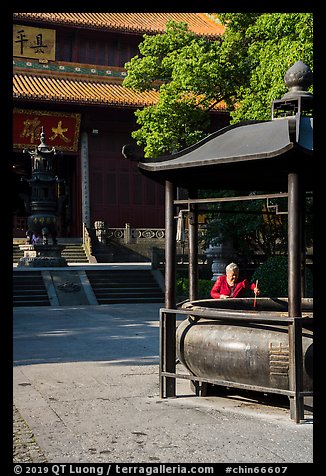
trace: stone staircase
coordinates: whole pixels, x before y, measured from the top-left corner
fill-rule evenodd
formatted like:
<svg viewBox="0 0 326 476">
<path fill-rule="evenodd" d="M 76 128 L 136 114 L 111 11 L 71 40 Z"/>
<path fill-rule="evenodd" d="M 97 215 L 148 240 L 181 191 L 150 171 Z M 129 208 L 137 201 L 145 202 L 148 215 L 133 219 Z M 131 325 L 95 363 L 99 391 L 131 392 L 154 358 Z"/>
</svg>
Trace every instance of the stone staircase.
<svg viewBox="0 0 326 476">
<path fill-rule="evenodd" d="M 83 305 L 87 304 L 87 298 L 80 301 L 81 292 L 84 296 L 87 289 L 83 286 L 88 286 L 95 298 L 89 304 L 93 304 L 136 303 L 155 303 L 164 301 L 164 295 L 161 287 L 163 278 L 159 271 L 147 269 L 126 269 L 120 270 L 104 269 L 92 270 L 94 269 L 74 270 L 61 269 L 44 271 L 29 269 L 14 269 L 13 276 L 13 307 L 64 305 Z M 80 288 L 79 293 L 72 293 L 72 280 Z M 86 280 L 77 278 L 76 274 L 85 276 Z M 65 285 L 70 293 L 64 293 Z M 55 287 L 62 281 L 63 285 Z M 64 296 L 65 303 L 61 304 Z"/>
<path fill-rule="evenodd" d="M 154 276 L 150 270 L 107 270 L 109 271 L 86 270 L 87 276 L 99 304 L 128 303 L 148 303 L 163 302 L 164 298 L 162 290 Z"/>
<path fill-rule="evenodd" d="M 50 302 L 42 275 L 40 271 L 22 271 L 13 273 L 13 307 L 34 306 L 50 306 Z"/>
<path fill-rule="evenodd" d="M 13 246 L 13 263 L 18 263 L 19 259 L 24 255 L 23 251 L 20 250 L 19 245 L 14 243 Z"/>
<path fill-rule="evenodd" d="M 68 263 L 70 262 L 79 263 L 88 263 L 88 259 L 86 254 L 82 243 L 66 243 L 64 244 L 65 248 L 61 251 L 61 256 L 65 258 Z"/>
<path fill-rule="evenodd" d="M 65 258 L 68 263 L 87 263 L 89 262 L 82 243 L 60 243 L 60 239 L 58 244 L 63 244 L 65 247 L 60 255 Z M 23 252 L 19 248 L 19 244 L 15 243 L 13 245 L 13 262 L 18 264 L 19 259 L 23 256 Z"/>
</svg>

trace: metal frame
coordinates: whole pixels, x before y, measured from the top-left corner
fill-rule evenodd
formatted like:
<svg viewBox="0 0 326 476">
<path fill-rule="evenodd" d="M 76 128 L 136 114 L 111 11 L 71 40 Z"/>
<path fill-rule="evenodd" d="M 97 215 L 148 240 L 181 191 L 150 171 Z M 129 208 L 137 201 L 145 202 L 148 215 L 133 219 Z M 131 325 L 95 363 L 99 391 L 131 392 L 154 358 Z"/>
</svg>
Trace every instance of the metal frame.
<svg viewBox="0 0 326 476">
<path fill-rule="evenodd" d="M 188 200 L 175 200 L 176 185 L 169 181 L 165 181 L 165 208 L 166 245 L 165 292 L 165 308 L 160 309 L 160 397 L 164 398 L 176 396 L 176 378 L 182 378 L 202 382 L 216 383 L 220 385 L 254 389 L 262 392 L 279 393 L 290 396 L 290 417 L 298 424 L 304 417 L 304 408 L 303 397 L 313 393 L 303 391 L 302 322 L 307 318 L 302 316 L 301 303 L 304 262 L 305 262 L 304 241 L 304 213 L 300 213 L 304 208 L 304 192 L 301 186 L 299 174 L 295 172 L 288 172 L 288 192 L 284 193 L 202 199 L 197 199 L 197 190 L 188 190 Z M 174 206 L 188 204 L 189 224 L 189 295 L 190 301 L 198 299 L 198 239 L 197 206 L 201 203 L 260 199 L 265 198 L 285 197 L 288 196 L 288 317 L 269 317 L 265 315 L 253 316 L 249 313 L 235 314 L 229 311 L 221 310 L 198 312 L 176 309 L 176 265 L 175 261 L 176 247 L 176 227 Z M 246 385 L 235 382 L 215 381 L 176 373 L 176 314 L 183 314 L 209 318 L 218 318 L 222 321 L 234 319 L 250 322 L 255 321 L 288 323 L 289 347 L 290 356 L 289 365 L 289 390 L 284 390 Z"/>
<path fill-rule="evenodd" d="M 297 371 L 300 366 L 296 361 L 302 362 L 302 353 L 298 356 L 298 349 L 302 349 L 302 324 L 312 319 L 311 317 L 283 317 L 271 316 L 262 312 L 258 316 L 248 312 L 231 311 L 223 309 L 188 310 L 182 309 L 172 309 L 160 308 L 160 359 L 159 368 L 160 390 L 160 398 L 165 398 L 169 396 L 177 396 L 176 392 L 172 395 L 168 395 L 166 384 L 167 379 L 184 379 L 201 382 L 205 382 L 223 386 L 239 388 L 250 390 L 270 393 L 287 395 L 290 399 L 290 417 L 297 423 L 304 419 L 304 407 L 303 396 L 313 396 L 313 391 L 303 391 L 303 381 L 302 364 L 301 371 Z M 289 348 L 289 390 L 247 384 L 219 379 L 215 380 L 197 377 L 189 374 L 181 374 L 176 372 L 176 349 L 167 345 L 166 338 L 166 327 L 174 324 L 176 332 L 176 315 L 185 315 L 197 318 L 203 317 L 207 319 L 219 320 L 222 323 L 226 321 L 250 322 L 288 324 Z M 174 369 L 167 370 L 165 363 L 168 361 L 174 361 Z"/>
<path fill-rule="evenodd" d="M 288 193 L 279 192 L 281 193 L 262 194 L 248 195 L 243 196 L 227 197 L 215 197 L 199 199 L 192 198 L 180 200 L 174 200 L 174 205 L 189 204 L 194 204 L 213 203 L 224 202 L 256 200 L 260 199 L 279 198 L 284 198 L 288 197 Z"/>
</svg>

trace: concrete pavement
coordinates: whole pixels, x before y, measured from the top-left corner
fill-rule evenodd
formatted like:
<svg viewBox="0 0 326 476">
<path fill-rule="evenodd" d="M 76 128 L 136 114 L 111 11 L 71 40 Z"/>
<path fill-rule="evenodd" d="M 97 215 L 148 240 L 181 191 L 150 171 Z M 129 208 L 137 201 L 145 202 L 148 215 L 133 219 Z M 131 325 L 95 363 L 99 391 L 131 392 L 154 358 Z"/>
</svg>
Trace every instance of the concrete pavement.
<svg viewBox="0 0 326 476">
<path fill-rule="evenodd" d="M 158 372 L 159 352 L 159 309 L 163 304 L 122 304 L 95 306 L 76 306 L 15 308 L 13 314 L 14 344 L 13 395 L 15 407 L 33 435 L 42 456 L 50 463 L 102 463 L 106 462 L 143 463 L 313 463 L 313 414 L 307 413 L 304 423 L 297 425 L 290 419 L 288 407 L 263 404 L 251 397 L 233 395 L 229 398 L 220 397 L 196 397 L 190 389 L 189 381 L 177 380 L 177 398 L 160 400 Z"/>
</svg>

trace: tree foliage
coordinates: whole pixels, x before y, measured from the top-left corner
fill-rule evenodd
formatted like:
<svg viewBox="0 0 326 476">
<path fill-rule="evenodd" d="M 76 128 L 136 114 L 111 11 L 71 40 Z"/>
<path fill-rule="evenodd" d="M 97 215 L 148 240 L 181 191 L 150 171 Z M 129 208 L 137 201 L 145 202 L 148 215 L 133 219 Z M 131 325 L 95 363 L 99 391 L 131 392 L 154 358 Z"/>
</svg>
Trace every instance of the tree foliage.
<svg viewBox="0 0 326 476">
<path fill-rule="evenodd" d="M 214 211 L 207 215 L 208 224 L 204 244 L 207 248 L 208 244 L 222 236 L 222 241 L 230 241 L 234 250 L 234 260 L 250 261 L 255 256 L 264 256 L 286 255 L 288 250 L 287 228 L 288 230 L 287 203 L 287 198 L 274 198 L 269 200 L 268 207 L 266 199 L 260 199 L 231 202 L 221 202 L 209 208 Z M 313 242 L 313 201 L 311 195 L 307 195 L 305 202 L 306 213 L 305 218 L 305 242 L 307 248 L 311 247 Z M 201 191 L 201 196 L 229 197 L 243 195 L 259 195 L 267 192 L 261 191 L 229 190 L 225 191 Z"/>
<path fill-rule="evenodd" d="M 223 241 L 230 240 L 234 250 L 234 259 L 248 261 L 253 253 L 270 256 L 277 254 L 286 254 L 287 250 L 287 215 L 275 214 L 275 210 L 266 208 L 266 200 L 259 199 L 233 202 L 222 202 L 214 206 L 215 210 L 211 217 L 208 216 L 209 226 L 207 227 L 206 246 L 217 237 L 223 237 Z M 222 197 L 259 194 L 264 192 L 241 191 L 230 190 L 226 191 L 214 192 L 214 196 L 218 195 Z M 277 204 L 280 212 L 286 209 L 286 202 L 282 199 L 274 199 L 272 204 Z M 209 196 L 210 192 L 204 194 Z"/>
<path fill-rule="evenodd" d="M 288 297 L 288 261 L 286 256 L 270 256 L 264 263 L 255 270 L 252 278 L 254 281 L 259 280 L 259 288 L 261 292 L 261 297 Z M 313 297 L 313 276 L 311 271 L 307 266 L 305 269 L 305 290 L 304 297 Z"/>
<path fill-rule="evenodd" d="M 139 128 L 131 134 L 138 144 L 144 147 L 145 157 L 154 158 L 177 151 L 193 144 L 209 134 L 210 113 L 216 104 L 224 101 L 230 114 L 232 123 L 248 120 L 269 120 L 271 116 L 271 104 L 274 99 L 279 99 L 287 92 L 283 77 L 290 66 L 300 59 L 313 70 L 313 13 L 217 13 L 218 18 L 225 26 L 225 32 L 221 38 L 214 40 L 197 36 L 189 30 L 186 23 L 167 22 L 165 34 L 145 35 L 143 41 L 139 46 L 140 55 L 133 57 L 125 66 L 128 73 L 123 85 L 139 92 L 154 89 L 160 93 L 157 104 L 135 111 Z M 260 201 L 224 203 L 218 206 L 208 230 L 207 238 L 221 236 L 227 239 L 231 238 L 239 255 L 247 257 L 253 252 L 260 252 L 269 256 L 287 252 L 286 231 L 287 223 L 286 214 L 278 217 L 262 214 L 264 204 Z M 220 195 L 236 195 L 235 191 L 221 192 Z M 307 221 L 307 229 L 311 230 L 311 214 Z M 240 213 L 231 213 L 236 208 Z"/>
<path fill-rule="evenodd" d="M 143 41 L 139 46 L 140 54 L 131 59 L 125 66 L 128 73 L 123 85 L 138 91 L 156 89 L 159 93 L 159 100 L 157 104 L 136 111 L 137 123 L 140 127 L 132 134 L 137 143 L 143 146 L 147 157 L 156 157 L 181 149 L 198 141 L 208 134 L 210 121 L 209 111 L 218 103 L 224 101 L 231 115 L 232 123 L 244 120 L 263 120 L 270 119 L 270 107 L 273 99 L 279 99 L 286 91 L 283 78 L 285 73 L 290 66 L 300 59 L 312 69 L 313 51 L 313 17 L 311 13 L 217 13 L 219 19 L 226 27 L 223 37 L 216 40 L 199 37 L 189 30 L 187 24 L 169 21 L 166 26 L 166 32 L 158 35 L 144 35 Z"/>
<path fill-rule="evenodd" d="M 245 52 L 249 66 L 249 74 L 245 76 L 244 83 L 233 98 L 233 103 L 237 106 L 232 113 L 232 123 L 244 120 L 269 120 L 271 103 L 275 99 L 281 98 L 287 90 L 283 79 L 287 69 L 300 59 L 313 70 L 313 15 L 309 13 L 263 13 L 255 16 L 254 21 L 250 22 L 243 14 L 224 14 L 220 15 L 228 25 L 226 40 L 231 49 L 235 46 L 237 37 L 242 35 L 246 45 Z M 239 25 L 245 27 L 239 29 Z"/>
</svg>

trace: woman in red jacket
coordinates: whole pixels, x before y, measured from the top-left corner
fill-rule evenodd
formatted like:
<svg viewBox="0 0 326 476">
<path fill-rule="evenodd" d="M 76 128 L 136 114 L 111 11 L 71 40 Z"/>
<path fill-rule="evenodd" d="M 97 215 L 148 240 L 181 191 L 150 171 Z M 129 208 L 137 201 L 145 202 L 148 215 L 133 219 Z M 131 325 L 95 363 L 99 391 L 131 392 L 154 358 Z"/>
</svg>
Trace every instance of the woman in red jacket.
<svg viewBox="0 0 326 476">
<path fill-rule="evenodd" d="M 259 295 L 261 293 L 255 283 L 250 283 L 247 279 L 239 280 L 239 270 L 238 266 L 234 263 L 230 263 L 226 268 L 226 275 L 219 276 L 214 285 L 210 293 L 212 298 L 217 299 L 223 299 L 240 297 L 244 289 L 251 289 L 255 295 Z"/>
</svg>

